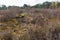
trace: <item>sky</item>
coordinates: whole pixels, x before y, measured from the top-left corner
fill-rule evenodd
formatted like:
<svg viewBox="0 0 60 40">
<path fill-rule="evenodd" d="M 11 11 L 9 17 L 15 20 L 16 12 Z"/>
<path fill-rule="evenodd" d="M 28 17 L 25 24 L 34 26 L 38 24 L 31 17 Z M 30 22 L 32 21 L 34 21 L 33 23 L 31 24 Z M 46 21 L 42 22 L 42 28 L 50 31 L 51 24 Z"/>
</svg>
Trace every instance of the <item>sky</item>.
<svg viewBox="0 0 60 40">
<path fill-rule="evenodd" d="M 58 1 L 56 0 L 0 0 L 0 5 L 5 4 L 3 5 L 10 6 L 23 6 L 25 4 L 31 5 L 31 6 L 36 4 L 45 2 L 46 1 Z M 59 1 L 60 1 L 60 0 L 57 0 Z"/>
</svg>

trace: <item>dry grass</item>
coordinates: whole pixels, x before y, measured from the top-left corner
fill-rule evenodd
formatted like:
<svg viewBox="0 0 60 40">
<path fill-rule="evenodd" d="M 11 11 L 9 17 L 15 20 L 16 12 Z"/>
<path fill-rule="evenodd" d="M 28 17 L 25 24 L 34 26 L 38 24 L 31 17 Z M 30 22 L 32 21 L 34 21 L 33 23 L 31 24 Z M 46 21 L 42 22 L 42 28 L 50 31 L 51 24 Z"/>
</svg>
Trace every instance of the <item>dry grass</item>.
<svg viewBox="0 0 60 40">
<path fill-rule="evenodd" d="M 7 11 L 4 10 L 0 11 L 0 15 L 7 15 L 5 16 L 0 16 L 0 19 L 2 19 L 0 22 L 0 40 L 60 40 L 60 18 L 59 20 L 60 17 L 57 15 L 60 14 L 60 12 L 56 11 L 60 9 L 54 9 L 56 10 L 53 9 L 23 9 L 21 10 L 16 11 L 18 10 L 5 10 Z M 24 12 L 24 10 L 25 10 L 25 11 Z M 52 13 L 51 11 L 52 10 Z"/>
</svg>

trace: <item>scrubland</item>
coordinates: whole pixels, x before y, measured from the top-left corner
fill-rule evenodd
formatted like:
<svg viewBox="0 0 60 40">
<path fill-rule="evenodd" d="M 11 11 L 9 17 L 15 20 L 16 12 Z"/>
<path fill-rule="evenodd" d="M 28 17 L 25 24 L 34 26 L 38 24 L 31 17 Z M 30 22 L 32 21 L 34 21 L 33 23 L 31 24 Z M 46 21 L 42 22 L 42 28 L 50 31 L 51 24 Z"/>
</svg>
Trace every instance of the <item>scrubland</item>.
<svg viewBox="0 0 60 40">
<path fill-rule="evenodd" d="M 16 9 L 4 10 L 0 10 L 0 40 L 60 40 L 60 8 L 56 9 L 37 9 L 31 8 L 33 9 Z"/>
</svg>

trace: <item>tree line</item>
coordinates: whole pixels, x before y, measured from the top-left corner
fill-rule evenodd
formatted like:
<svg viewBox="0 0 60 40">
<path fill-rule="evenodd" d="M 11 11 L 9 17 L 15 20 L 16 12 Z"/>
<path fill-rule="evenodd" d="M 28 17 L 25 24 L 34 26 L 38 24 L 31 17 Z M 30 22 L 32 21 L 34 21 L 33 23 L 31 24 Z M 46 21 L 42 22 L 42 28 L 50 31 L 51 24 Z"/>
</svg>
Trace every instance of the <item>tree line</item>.
<svg viewBox="0 0 60 40">
<path fill-rule="evenodd" d="M 47 2 L 43 2 L 41 5 L 40 3 L 32 6 L 25 4 L 21 7 L 19 8 L 56 8 L 60 7 L 60 2 L 51 2 L 45 1 Z M 2 5 L 2 7 L 0 7 L 0 10 L 5 10 L 10 8 L 13 7 L 17 8 L 19 6 L 9 6 L 7 7 L 6 5 Z"/>
<path fill-rule="evenodd" d="M 38 4 L 31 6 L 26 4 L 25 3 L 23 7 L 26 8 L 26 7 L 37 8 L 59 8 L 60 6 L 60 2 L 51 2 L 45 1 L 47 2 L 43 2 L 42 4 Z"/>
</svg>

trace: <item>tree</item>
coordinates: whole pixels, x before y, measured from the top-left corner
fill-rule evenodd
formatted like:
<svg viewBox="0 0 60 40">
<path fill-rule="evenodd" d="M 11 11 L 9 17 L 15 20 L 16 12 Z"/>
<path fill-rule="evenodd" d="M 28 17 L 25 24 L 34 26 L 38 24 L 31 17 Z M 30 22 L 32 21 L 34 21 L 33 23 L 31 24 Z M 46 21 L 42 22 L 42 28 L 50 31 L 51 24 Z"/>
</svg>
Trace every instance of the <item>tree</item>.
<svg viewBox="0 0 60 40">
<path fill-rule="evenodd" d="M 0 10 L 2 10 L 2 7 L 0 7 Z"/>
<path fill-rule="evenodd" d="M 41 7 L 45 8 L 49 8 L 51 4 L 52 3 L 47 1 L 42 4 L 43 6 Z"/>
<path fill-rule="evenodd" d="M 58 7 L 60 7 L 60 2 L 57 3 Z"/>
<path fill-rule="evenodd" d="M 47 1 L 41 4 L 37 4 L 31 7 L 36 8 L 49 8 L 51 4 L 52 3 Z"/>
<path fill-rule="evenodd" d="M 57 8 L 58 4 L 57 2 L 52 2 L 51 7 L 53 8 Z"/>
<path fill-rule="evenodd" d="M 41 4 L 37 4 L 31 7 L 35 8 L 41 8 L 43 6 Z"/>
<path fill-rule="evenodd" d="M 6 10 L 7 9 L 6 5 L 2 5 L 0 8 L 0 10 Z"/>
<path fill-rule="evenodd" d="M 27 8 L 31 6 L 29 5 L 25 4 L 24 3 L 23 8 Z"/>
</svg>

